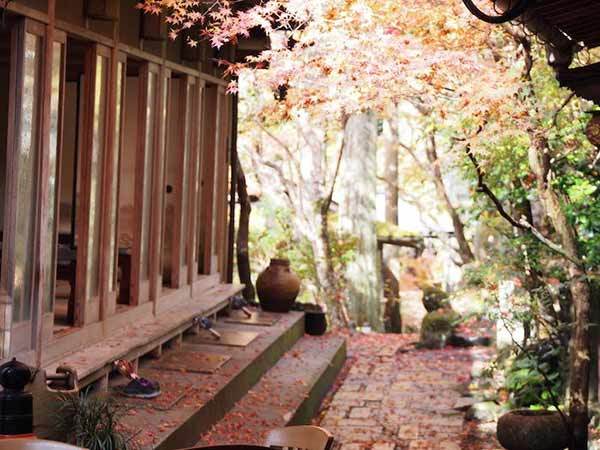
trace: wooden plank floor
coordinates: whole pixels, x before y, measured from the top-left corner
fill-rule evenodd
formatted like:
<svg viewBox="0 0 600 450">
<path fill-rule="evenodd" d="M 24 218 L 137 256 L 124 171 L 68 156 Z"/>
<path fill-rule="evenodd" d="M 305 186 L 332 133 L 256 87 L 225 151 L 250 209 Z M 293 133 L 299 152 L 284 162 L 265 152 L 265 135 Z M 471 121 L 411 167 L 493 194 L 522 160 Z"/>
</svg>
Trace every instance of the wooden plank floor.
<svg viewBox="0 0 600 450">
<path fill-rule="evenodd" d="M 191 322 L 194 317 L 212 314 L 227 306 L 229 298 L 241 291 L 242 285 L 218 285 L 199 296 L 160 314 L 154 319 L 127 327 L 120 332 L 91 346 L 79 350 L 62 358 L 56 362 L 44 368 L 48 373 L 54 373 L 59 365 L 66 365 L 75 369 L 79 378 L 84 384 L 107 375 L 114 360 L 122 358 L 129 359 L 135 359 L 147 353 L 191 327 Z"/>
</svg>

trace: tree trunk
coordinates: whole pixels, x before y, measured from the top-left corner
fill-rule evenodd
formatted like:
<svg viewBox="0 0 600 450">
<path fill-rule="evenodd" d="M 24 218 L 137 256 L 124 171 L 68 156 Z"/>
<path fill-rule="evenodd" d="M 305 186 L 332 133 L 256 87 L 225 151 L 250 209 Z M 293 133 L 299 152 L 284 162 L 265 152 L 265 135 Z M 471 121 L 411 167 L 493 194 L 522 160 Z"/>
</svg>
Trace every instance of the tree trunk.
<svg viewBox="0 0 600 450">
<path fill-rule="evenodd" d="M 454 232 L 459 248 L 459 254 L 464 265 L 474 261 L 475 258 L 464 232 L 464 225 L 456 209 L 453 205 L 450 199 L 444 182 L 437 150 L 437 146 L 434 133 L 431 133 L 426 148 L 426 152 L 428 160 L 432 167 L 432 174 L 435 187 L 439 197 L 444 204 L 446 209 L 452 220 Z"/>
<path fill-rule="evenodd" d="M 396 117 L 394 117 L 384 122 L 384 158 L 385 204 L 385 216 L 386 222 L 396 225 L 398 224 L 398 203 L 399 199 L 398 186 L 398 164 L 399 152 L 398 131 L 396 121 Z"/>
<path fill-rule="evenodd" d="M 385 214 L 386 222 L 398 226 L 398 203 L 399 199 L 398 176 L 399 141 L 397 119 L 395 115 L 390 119 L 386 120 L 383 127 L 384 147 L 384 161 L 385 201 Z M 380 254 L 382 269 L 383 293 L 386 302 L 383 316 L 385 331 L 395 333 L 401 333 L 402 329 L 400 310 L 400 300 L 399 283 L 391 267 L 393 260 L 397 258 L 399 253 L 397 247 L 388 246 L 381 247 Z"/>
<path fill-rule="evenodd" d="M 590 328 L 591 335 L 590 340 L 591 356 L 592 354 L 590 365 L 590 386 L 589 399 L 593 402 L 598 402 L 598 396 L 599 380 L 598 373 L 599 367 L 598 354 L 598 350 L 600 339 L 600 331 L 597 325 Z M 590 323 L 595 324 L 600 323 L 600 284 L 596 281 L 592 280 L 590 284 L 591 307 L 590 318 Z"/>
<path fill-rule="evenodd" d="M 245 285 L 244 289 L 242 293 L 244 297 L 247 301 L 254 301 L 255 297 L 255 290 L 252 281 L 248 246 L 249 234 L 249 222 L 251 210 L 251 203 L 247 191 L 247 185 L 244 172 L 238 158 L 236 176 L 237 174 L 237 190 L 240 208 L 239 222 L 236 243 L 238 272 L 241 283 Z"/>
<path fill-rule="evenodd" d="M 317 269 L 321 283 L 322 294 L 326 296 L 335 308 L 336 318 L 343 326 L 348 327 L 350 324 L 350 320 L 346 306 L 344 295 L 339 288 L 333 266 L 333 260 L 329 227 L 329 208 L 330 203 L 326 200 L 322 204 L 320 208 L 320 229 L 319 238 L 314 241 L 313 247 L 317 247 L 322 254 L 315 254 Z"/>
<path fill-rule="evenodd" d="M 570 291 L 573 303 L 574 314 L 569 353 L 570 357 L 569 390 L 569 416 L 572 424 L 573 440 L 570 446 L 570 450 L 586 450 L 588 443 L 588 408 L 590 361 L 590 301 L 591 293 L 583 264 L 576 261 L 581 261 L 576 230 L 569 222 L 561 204 L 561 199 L 550 183 L 551 175 L 550 155 L 546 138 L 532 132 L 532 144 L 529 149 L 529 164 L 536 177 L 538 194 L 546 212 L 556 232 L 560 238 L 563 248 L 569 257 L 566 266 L 570 279 Z"/>
<path fill-rule="evenodd" d="M 382 330 L 381 313 L 381 284 L 376 229 L 376 195 L 377 179 L 376 146 L 377 133 L 376 120 L 372 113 L 362 113 L 350 116 L 344 128 L 345 140 L 343 163 L 344 168 L 340 172 L 340 191 L 345 196 L 340 205 L 341 226 L 357 239 L 356 257 L 348 266 L 347 274 L 349 298 L 353 317 L 359 325 L 368 324 L 375 330 Z"/>
</svg>

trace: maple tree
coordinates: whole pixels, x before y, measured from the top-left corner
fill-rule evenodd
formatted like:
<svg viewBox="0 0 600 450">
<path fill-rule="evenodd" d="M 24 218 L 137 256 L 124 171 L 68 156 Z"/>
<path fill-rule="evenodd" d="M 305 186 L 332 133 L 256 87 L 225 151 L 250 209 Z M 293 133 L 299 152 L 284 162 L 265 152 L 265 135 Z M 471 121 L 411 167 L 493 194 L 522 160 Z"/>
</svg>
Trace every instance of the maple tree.
<svg viewBox="0 0 600 450">
<path fill-rule="evenodd" d="M 473 163 L 478 190 L 487 193 L 495 208 L 511 226 L 532 237 L 562 259 L 568 269 L 568 281 L 577 317 L 572 351 L 571 398 L 571 415 L 576 421 L 580 443 L 585 437 L 586 419 L 588 356 L 587 328 L 590 293 L 586 274 L 592 267 L 585 257 L 597 248 L 579 235 L 590 225 L 570 218 L 566 205 L 570 194 L 552 181 L 554 167 L 545 155 L 558 153 L 549 141 L 550 131 L 543 110 L 548 102 L 535 93 L 535 84 L 529 76 L 532 62 L 531 43 L 519 33 L 506 27 L 492 27 L 475 20 L 458 0 L 400 2 L 388 0 L 266 0 L 249 3 L 232 1 L 146 0 L 139 7 L 150 13 L 164 12 L 174 38 L 185 30 L 198 27 L 198 36 L 186 35 L 190 46 L 204 39 L 217 48 L 251 36 L 258 28 L 271 40 L 272 47 L 242 61 L 220 61 L 231 80 L 228 91 L 237 92 L 236 78 L 244 69 L 258 68 L 255 74 L 258 83 L 275 91 L 286 92 L 278 101 L 266 101 L 260 115 L 274 121 L 292 120 L 308 112 L 316 121 L 335 118 L 344 124 L 348 117 L 373 111 L 381 117 L 389 116 L 399 102 L 407 101 L 427 106 L 426 121 L 435 122 L 439 133 L 450 129 L 452 146 L 460 157 Z M 543 206 L 553 229 L 546 232 L 530 220 L 512 217 L 487 184 L 486 176 L 497 162 L 492 145 L 511 138 L 524 140 L 529 154 L 508 155 L 521 158 L 528 173 L 526 188 Z M 318 235 L 319 231 L 314 223 L 313 234 Z"/>
<path fill-rule="evenodd" d="M 239 2 L 220 0 L 205 2 L 185 0 L 146 0 L 138 6 L 150 14 L 164 13 L 173 38 L 191 27 L 199 27 L 197 35 L 186 34 L 189 45 L 196 45 L 204 39 L 217 48 L 250 36 L 258 28 L 270 38 L 271 48 L 240 62 L 222 61 L 227 76 L 235 76 L 248 67 L 269 68 L 261 72 L 261 81 L 275 89 L 280 86 L 286 86 L 287 96 L 279 106 L 284 113 L 294 109 L 316 109 L 328 114 L 340 115 L 369 110 L 383 112 L 403 98 L 423 96 L 432 93 L 457 100 L 459 109 L 467 108 L 475 114 L 483 113 L 482 108 L 491 109 L 514 91 L 507 71 L 497 65 L 489 44 L 497 30 L 477 22 L 459 1 L 414 1 L 407 4 L 388 0 L 317 0 L 299 1 L 267 0 L 252 2 L 252 6 L 237 7 Z M 235 91 L 238 87 L 233 80 L 229 91 Z M 481 89 L 485 84 L 491 89 Z"/>
</svg>

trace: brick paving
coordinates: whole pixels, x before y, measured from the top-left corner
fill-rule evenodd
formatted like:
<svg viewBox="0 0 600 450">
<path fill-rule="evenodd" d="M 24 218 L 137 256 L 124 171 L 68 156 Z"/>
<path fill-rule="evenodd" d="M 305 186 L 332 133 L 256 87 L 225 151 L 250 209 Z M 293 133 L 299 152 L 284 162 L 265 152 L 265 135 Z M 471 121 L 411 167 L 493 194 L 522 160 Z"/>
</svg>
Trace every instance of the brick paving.
<svg viewBox="0 0 600 450">
<path fill-rule="evenodd" d="M 354 335 L 349 341 L 350 357 L 346 376 L 320 416 L 318 423 L 332 432 L 343 450 L 361 450 L 365 449 L 382 450 L 490 450 L 501 449 L 493 437 L 493 428 L 483 432 L 480 427 L 463 420 L 464 412 L 456 408 L 465 403 L 464 394 L 471 380 L 471 372 L 474 362 L 480 362 L 489 358 L 491 350 L 480 348 L 465 349 L 451 348 L 431 351 L 415 349 L 413 344 L 418 338 L 413 335 Z"/>
</svg>

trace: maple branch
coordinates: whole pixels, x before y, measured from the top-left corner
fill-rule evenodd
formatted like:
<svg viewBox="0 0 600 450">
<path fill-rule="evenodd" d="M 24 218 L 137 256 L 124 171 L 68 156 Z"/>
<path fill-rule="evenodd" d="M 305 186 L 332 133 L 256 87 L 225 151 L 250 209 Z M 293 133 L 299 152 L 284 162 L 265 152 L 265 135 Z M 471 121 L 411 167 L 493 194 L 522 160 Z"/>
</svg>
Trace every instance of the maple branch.
<svg viewBox="0 0 600 450">
<path fill-rule="evenodd" d="M 559 108 L 555 111 L 553 115 L 552 126 L 555 127 L 557 126 L 557 122 L 558 116 L 562 111 L 570 102 L 575 96 L 575 95 L 574 91 L 568 95 Z"/>
<path fill-rule="evenodd" d="M 402 148 L 407 151 L 419 168 L 428 178 L 432 178 L 430 172 L 425 166 L 422 161 L 418 158 L 413 148 L 407 145 L 400 141 L 398 141 L 398 145 Z"/>
<path fill-rule="evenodd" d="M 336 183 L 339 173 L 344 150 L 346 143 L 346 136 L 345 132 L 342 132 L 342 140 L 338 154 L 337 160 L 331 185 L 327 196 L 322 206 L 322 210 L 325 214 L 329 211 L 333 198 Z M 342 119 L 342 130 L 344 130 L 348 119 L 346 115 Z"/>
<path fill-rule="evenodd" d="M 275 135 L 259 121 L 255 120 L 255 124 L 259 127 L 261 131 L 265 133 L 268 137 L 274 141 L 284 150 L 286 154 L 292 161 L 296 162 L 290 149 L 288 145 L 284 142 L 277 136 Z M 296 167 L 300 175 L 299 167 Z"/>
<path fill-rule="evenodd" d="M 490 199 L 501 216 L 514 227 L 519 229 L 528 231 L 540 242 L 556 253 L 559 254 L 568 260 L 576 264 L 582 264 L 582 262 L 568 254 L 563 248 L 546 237 L 523 217 L 519 221 L 512 217 L 505 209 L 501 202 L 485 182 L 484 174 L 476 158 L 471 150 L 469 145 L 466 145 L 465 151 L 468 157 L 473 164 L 477 173 L 478 183 L 477 190 L 485 195 Z"/>
<path fill-rule="evenodd" d="M 477 191 L 486 195 L 492 202 L 501 216 L 506 220 L 514 227 L 521 229 L 527 229 L 527 227 L 522 224 L 511 216 L 505 209 L 501 202 L 494 193 L 484 181 L 484 174 L 478 162 L 470 148 L 470 145 L 466 145 L 465 152 L 472 163 L 476 171 L 478 183 L 477 187 Z"/>
</svg>

